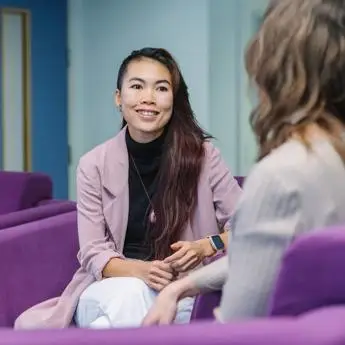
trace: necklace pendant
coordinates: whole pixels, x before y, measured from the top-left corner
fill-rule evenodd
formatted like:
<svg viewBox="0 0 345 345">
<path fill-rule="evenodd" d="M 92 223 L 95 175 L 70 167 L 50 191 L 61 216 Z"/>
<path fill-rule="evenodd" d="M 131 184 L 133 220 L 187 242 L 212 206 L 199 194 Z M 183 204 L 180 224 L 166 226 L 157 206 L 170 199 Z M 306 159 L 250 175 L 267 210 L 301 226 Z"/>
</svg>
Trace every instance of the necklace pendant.
<svg viewBox="0 0 345 345">
<path fill-rule="evenodd" d="M 149 219 L 151 223 L 155 223 L 156 221 L 156 217 L 154 211 L 153 210 L 150 212 Z"/>
</svg>

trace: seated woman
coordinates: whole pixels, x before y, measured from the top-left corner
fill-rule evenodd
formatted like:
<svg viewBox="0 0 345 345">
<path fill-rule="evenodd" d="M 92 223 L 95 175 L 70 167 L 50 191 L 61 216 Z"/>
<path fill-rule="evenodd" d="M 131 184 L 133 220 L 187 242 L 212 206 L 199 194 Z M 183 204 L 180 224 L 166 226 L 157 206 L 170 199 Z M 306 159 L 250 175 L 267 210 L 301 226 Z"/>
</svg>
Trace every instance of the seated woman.
<svg viewBox="0 0 345 345">
<path fill-rule="evenodd" d="M 230 320 L 263 316 L 267 312 L 268 301 L 283 253 L 289 244 L 302 233 L 330 225 L 345 223 L 345 170 L 344 166 L 345 158 L 345 2 L 333 0 L 291 0 L 287 1 L 272 1 L 264 17 L 262 25 L 249 46 L 246 57 L 246 65 L 249 77 L 256 85 L 259 95 L 259 103 L 252 113 L 251 121 L 259 146 L 259 158 L 245 182 L 244 190 L 235 215 L 227 257 L 213 263 L 166 287 L 161 293 L 142 324 L 146 325 L 171 323 L 175 315 L 177 301 L 187 296 L 194 296 L 199 292 L 222 289 L 222 298 L 220 307 L 216 313 L 218 320 L 225 322 Z"/>
<path fill-rule="evenodd" d="M 80 249 L 78 256 L 81 267 L 60 297 L 42 303 L 24 312 L 16 321 L 15 328 L 67 327 L 73 319 L 79 327 L 110 327 L 139 326 L 159 291 L 176 280 L 183 274 L 201 264 L 205 257 L 211 256 L 227 242 L 227 232 L 223 232 L 224 226 L 230 221 L 241 192 L 240 187 L 227 168 L 218 151 L 211 143 L 208 136 L 197 124 L 190 105 L 187 87 L 176 62 L 168 52 L 162 49 L 146 48 L 131 53 L 123 62 L 119 70 L 115 100 L 123 117 L 123 128 L 117 136 L 98 146 L 81 158 L 77 174 L 78 198 L 78 226 Z M 181 301 L 176 322 L 189 322 L 193 301 L 192 297 Z M 168 262 L 163 261 L 174 252 L 176 257 Z"/>
</svg>

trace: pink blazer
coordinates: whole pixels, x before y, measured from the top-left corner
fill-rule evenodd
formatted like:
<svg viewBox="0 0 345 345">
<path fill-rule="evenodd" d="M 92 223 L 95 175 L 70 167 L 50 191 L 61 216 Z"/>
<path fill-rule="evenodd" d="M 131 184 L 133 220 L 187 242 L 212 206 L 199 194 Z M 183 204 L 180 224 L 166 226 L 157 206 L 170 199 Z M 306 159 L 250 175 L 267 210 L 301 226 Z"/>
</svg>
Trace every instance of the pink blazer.
<svg viewBox="0 0 345 345">
<path fill-rule="evenodd" d="M 102 271 L 107 262 L 114 257 L 122 257 L 127 225 L 129 203 L 128 182 L 128 154 L 125 141 L 125 130 L 122 130 L 117 136 L 98 146 L 83 156 L 80 160 L 77 173 L 78 228 L 80 247 L 78 257 L 81 266 L 75 274 L 61 296 L 45 301 L 27 310 L 18 317 L 15 323 L 15 328 L 19 329 L 40 328 L 61 328 L 70 326 L 80 296 L 84 289 L 94 281 L 102 279 Z M 198 185 L 197 206 L 193 216 L 188 223 L 183 234 L 182 240 L 196 240 L 218 232 L 232 216 L 237 202 L 241 194 L 241 189 L 221 157 L 219 151 L 208 141 L 205 145 L 206 154 Z"/>
</svg>

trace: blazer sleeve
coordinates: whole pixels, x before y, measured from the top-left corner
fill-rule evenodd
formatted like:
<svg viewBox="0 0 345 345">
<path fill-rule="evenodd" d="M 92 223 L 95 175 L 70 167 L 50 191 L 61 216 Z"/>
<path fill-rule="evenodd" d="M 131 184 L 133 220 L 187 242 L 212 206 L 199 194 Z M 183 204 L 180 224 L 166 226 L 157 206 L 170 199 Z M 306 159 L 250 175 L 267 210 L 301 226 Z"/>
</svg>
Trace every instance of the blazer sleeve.
<svg viewBox="0 0 345 345">
<path fill-rule="evenodd" d="M 233 176 L 222 157 L 219 150 L 209 143 L 207 148 L 209 156 L 209 172 L 210 184 L 213 195 L 213 201 L 215 209 L 217 221 L 220 229 L 231 227 L 231 220 L 238 202 L 242 194 L 242 190 L 237 181 Z"/>
<path fill-rule="evenodd" d="M 103 209 L 101 193 L 101 179 L 97 168 L 95 164 L 91 164 L 82 158 L 79 163 L 77 170 L 77 196 L 78 232 L 80 248 L 78 255 L 78 260 L 83 268 L 94 276 L 96 280 L 101 280 L 104 267 L 112 257 L 123 257 L 116 249 L 115 244 L 109 237 L 106 227 L 105 219 L 103 213 Z"/>
</svg>

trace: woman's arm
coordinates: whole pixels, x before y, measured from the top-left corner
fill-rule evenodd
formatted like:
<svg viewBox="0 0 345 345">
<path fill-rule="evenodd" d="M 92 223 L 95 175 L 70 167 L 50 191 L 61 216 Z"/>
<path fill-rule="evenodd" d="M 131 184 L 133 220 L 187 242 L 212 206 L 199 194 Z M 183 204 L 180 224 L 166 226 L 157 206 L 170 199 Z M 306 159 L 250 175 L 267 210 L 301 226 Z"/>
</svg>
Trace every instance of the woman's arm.
<svg viewBox="0 0 345 345">
<path fill-rule="evenodd" d="M 137 261 L 127 261 L 117 249 L 114 242 L 107 236 L 101 195 L 101 180 L 96 166 L 88 156 L 86 160 L 83 156 L 81 159 L 77 169 L 77 202 L 78 224 L 78 232 L 80 248 L 78 258 L 82 267 L 87 271 L 94 275 L 95 279 L 100 281 L 103 277 L 122 276 L 135 276 L 140 277 L 144 272 L 144 263 Z"/>
<path fill-rule="evenodd" d="M 78 201 L 78 230 L 80 246 L 80 250 L 78 254 L 78 258 L 82 267 L 87 271 L 94 275 L 96 280 L 112 277 L 136 277 L 142 279 L 148 286 L 157 291 L 161 290 L 172 281 L 175 277 L 173 270 L 170 265 L 160 261 L 153 261 L 147 262 L 139 260 L 125 259 L 123 255 L 117 249 L 115 244 L 106 232 L 106 226 L 103 212 L 103 208 L 101 194 L 101 183 L 99 174 L 97 168 L 94 163 L 90 164 L 90 160 L 84 160 L 82 159 L 78 167 L 77 179 Z"/>
<path fill-rule="evenodd" d="M 143 321 L 143 325 L 164 324 L 168 324 L 172 322 L 176 315 L 178 301 L 186 297 L 191 297 L 195 296 L 201 292 L 205 292 L 215 290 L 220 290 L 227 278 L 227 256 L 218 260 L 191 273 L 187 276 L 168 285 L 158 296 L 153 306 L 148 313 Z"/>
<path fill-rule="evenodd" d="M 227 321 L 234 319 L 249 318 L 266 315 L 269 299 L 280 264 L 282 256 L 296 234 L 311 227 L 308 215 L 303 212 L 303 205 L 301 197 L 304 186 L 299 181 L 298 170 L 281 166 L 267 166 L 267 160 L 265 165 L 256 167 L 252 173 L 247 179 L 240 207 L 236 213 L 231 241 L 228 252 L 229 258 L 228 274 L 229 278 L 223 288 L 222 300 L 219 312 L 220 320 Z"/>
<path fill-rule="evenodd" d="M 214 147 L 211 143 L 205 143 L 206 156 L 205 169 L 207 169 L 209 181 L 213 196 L 213 202 L 215 209 L 215 213 L 219 228 L 223 231 L 220 235 L 223 242 L 226 249 L 229 241 L 229 231 L 231 228 L 232 218 L 236 207 L 242 194 L 242 190 L 237 181 L 232 175 L 221 156 L 219 150 Z M 217 252 L 212 246 L 209 238 L 204 238 L 194 241 L 182 241 L 172 244 L 171 248 L 175 252 L 164 261 L 172 264 L 173 268 L 180 272 L 184 272 L 193 269 L 198 265 L 206 258 L 212 257 Z"/>
<path fill-rule="evenodd" d="M 232 223 L 232 219 L 235 213 L 235 211 L 243 192 L 237 181 L 233 176 L 222 157 L 219 150 L 211 144 L 207 142 L 206 147 L 208 160 L 207 161 L 209 172 L 210 185 L 213 195 L 213 201 L 215 209 L 216 218 L 221 230 L 220 236 L 227 250 L 229 239 L 229 231 L 231 231 Z M 198 241 L 203 249 L 206 257 L 212 257 L 216 252 L 213 248 L 209 239 L 205 238 Z"/>
<path fill-rule="evenodd" d="M 209 258 L 215 255 L 217 252 L 213 247 L 209 238 L 205 238 L 201 239 L 194 242 L 199 245 L 202 249 L 203 254 L 204 258 Z M 229 232 L 227 231 L 222 232 L 224 233 L 219 234 L 219 235 L 223 242 L 225 247 L 226 250 L 228 246 L 229 236 Z"/>
<path fill-rule="evenodd" d="M 219 150 L 210 143 L 206 143 L 207 159 L 207 164 L 209 171 L 210 186 L 212 191 L 216 217 L 220 230 L 231 230 L 232 219 L 243 192 L 237 181 L 231 173 L 227 165 L 221 155 Z"/>
<path fill-rule="evenodd" d="M 144 320 L 145 325 L 165 323 L 171 323 L 176 313 L 176 306 L 179 299 L 202 292 L 220 289 L 223 285 L 222 298 L 219 314 L 223 322 L 233 319 L 261 316 L 265 314 L 270 294 L 282 255 L 296 233 L 304 230 L 310 226 L 307 217 L 302 211 L 301 190 L 304 186 L 293 183 L 296 179 L 296 171 L 289 171 L 285 168 L 262 166 L 258 165 L 247 180 L 242 199 L 234 217 L 232 234 L 227 256 L 213 263 L 193 272 L 187 277 L 170 285 L 158 296 L 157 301 Z M 171 312 L 167 314 L 168 306 Z"/>
<path fill-rule="evenodd" d="M 128 260 L 130 259 L 125 260 L 120 258 L 111 258 L 108 262 L 104 267 L 102 273 L 103 278 L 114 277 L 135 277 L 143 279 L 147 277 L 148 265 L 146 262 L 139 260 Z"/>
</svg>

